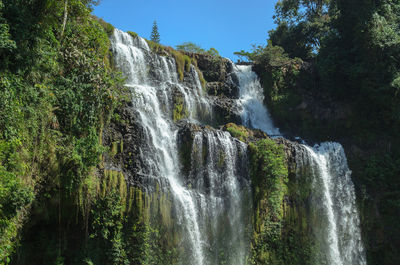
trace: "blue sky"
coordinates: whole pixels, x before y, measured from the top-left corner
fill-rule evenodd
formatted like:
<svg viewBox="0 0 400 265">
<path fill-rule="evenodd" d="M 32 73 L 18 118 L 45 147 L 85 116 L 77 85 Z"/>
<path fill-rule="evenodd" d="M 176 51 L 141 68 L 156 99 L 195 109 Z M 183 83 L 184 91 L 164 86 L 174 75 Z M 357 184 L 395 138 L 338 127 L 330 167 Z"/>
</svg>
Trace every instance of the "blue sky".
<svg viewBox="0 0 400 265">
<path fill-rule="evenodd" d="M 100 5 L 95 8 L 94 14 L 124 31 L 131 30 L 146 38 L 150 37 L 153 20 L 157 21 L 162 44 L 174 47 L 178 44 L 189 41 L 197 44 L 206 49 L 213 47 L 217 49 L 222 56 L 237 60 L 233 52 L 243 50 L 250 50 L 252 44 L 265 44 L 268 37 L 268 31 L 275 28 L 272 17 L 274 12 L 274 7 L 277 0 L 152 0 L 102 0 Z"/>
</svg>

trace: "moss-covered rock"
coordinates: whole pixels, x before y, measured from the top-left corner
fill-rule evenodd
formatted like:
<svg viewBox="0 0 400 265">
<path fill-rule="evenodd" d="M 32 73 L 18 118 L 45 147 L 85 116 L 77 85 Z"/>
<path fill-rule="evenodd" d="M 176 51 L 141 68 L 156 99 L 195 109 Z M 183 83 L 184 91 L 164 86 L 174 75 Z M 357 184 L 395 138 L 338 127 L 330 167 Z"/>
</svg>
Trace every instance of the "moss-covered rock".
<svg viewBox="0 0 400 265">
<path fill-rule="evenodd" d="M 254 217 L 254 229 L 251 258 L 252 264 L 314 264 L 314 256 L 315 244 L 312 229 L 309 202 L 311 180 L 308 169 L 297 169 L 294 162 L 295 152 L 301 150 L 297 144 L 283 139 L 272 140 L 268 139 L 262 139 L 250 144 L 251 173 L 253 189 Z"/>
<path fill-rule="evenodd" d="M 174 103 L 173 112 L 173 121 L 176 122 L 177 122 L 188 117 L 189 115 L 189 113 L 182 94 L 180 92 L 176 91 L 174 94 L 173 99 L 173 105 Z"/>
<path fill-rule="evenodd" d="M 127 31 L 127 33 L 135 39 L 138 35 L 136 32 L 131 31 Z"/>
<path fill-rule="evenodd" d="M 189 175 L 189 173 L 191 169 L 191 162 L 193 142 L 196 132 L 198 132 L 202 130 L 203 129 L 199 126 L 191 123 L 189 123 L 184 122 L 179 124 L 180 128 L 179 132 L 178 133 L 178 150 L 180 161 L 182 165 L 182 173 L 185 175 Z"/>
<path fill-rule="evenodd" d="M 235 123 L 230 123 L 226 125 L 225 124 L 224 129 L 227 131 L 234 137 L 235 137 L 243 141 L 248 138 L 250 134 L 250 130 L 249 130 L 243 126 L 234 124 Z"/>
<path fill-rule="evenodd" d="M 296 162 L 296 157 L 304 151 L 299 144 L 282 138 L 271 139 L 262 131 L 249 129 L 245 127 L 230 123 L 221 128 L 227 131 L 234 137 L 249 144 L 250 171 L 251 175 L 253 195 L 253 231 L 249 264 L 294 264 L 315 264 L 315 242 L 312 227 L 312 219 L 310 207 L 310 201 L 312 180 L 310 169 L 305 167 L 299 167 Z"/>
</svg>

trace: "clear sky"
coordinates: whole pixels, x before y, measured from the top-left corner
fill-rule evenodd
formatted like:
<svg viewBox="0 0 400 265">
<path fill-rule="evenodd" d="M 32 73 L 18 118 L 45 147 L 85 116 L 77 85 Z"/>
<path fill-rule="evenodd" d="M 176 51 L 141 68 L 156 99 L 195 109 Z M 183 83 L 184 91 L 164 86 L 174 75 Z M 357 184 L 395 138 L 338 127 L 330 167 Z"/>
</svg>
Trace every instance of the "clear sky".
<svg viewBox="0 0 400 265">
<path fill-rule="evenodd" d="M 217 49 L 222 56 L 237 60 L 233 52 L 243 50 L 250 50 L 252 44 L 265 44 L 268 37 L 268 31 L 275 28 L 272 17 L 274 13 L 274 7 L 277 0 L 158 0 L 102 0 L 99 6 L 95 7 L 94 14 L 124 31 L 132 30 L 145 38 L 149 38 L 154 20 L 157 21 L 162 44 L 174 47 L 178 44 L 189 41 L 197 44 L 206 49 L 213 47 Z"/>
</svg>

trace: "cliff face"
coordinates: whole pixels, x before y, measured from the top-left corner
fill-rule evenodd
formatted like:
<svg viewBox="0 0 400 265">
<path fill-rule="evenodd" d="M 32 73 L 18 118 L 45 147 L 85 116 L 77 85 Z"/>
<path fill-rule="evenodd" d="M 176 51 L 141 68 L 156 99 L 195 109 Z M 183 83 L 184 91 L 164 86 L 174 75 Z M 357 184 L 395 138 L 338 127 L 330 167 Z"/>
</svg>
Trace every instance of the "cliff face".
<svg viewBox="0 0 400 265">
<path fill-rule="evenodd" d="M 318 243 L 313 230 L 319 218 L 312 210 L 312 176 L 310 166 L 297 160 L 305 155 L 306 151 L 299 143 L 280 138 L 272 139 L 266 133 L 241 126 L 243 105 L 238 104 L 240 82 L 234 65 L 226 59 L 210 55 L 182 53 L 137 37 L 133 39 L 118 31 L 111 39 L 114 61 L 124 60 L 116 44 L 131 45 L 135 64 L 120 64 L 130 91 L 124 90 L 113 111 L 98 125 L 99 135 L 90 139 L 99 143 L 93 148 L 85 149 L 87 143 L 80 141 L 76 144 L 78 149 L 65 163 L 73 169 L 89 157 L 97 162 L 84 172 L 70 170 L 65 173 L 77 187 L 76 191 L 63 182 L 66 178 L 59 174 L 55 180 L 51 180 L 34 204 L 21 234 L 21 244 L 12 260 L 12 264 L 42 264 L 46 263 L 87 264 L 179 264 L 183 257 L 199 264 L 313 264 L 317 258 Z M 81 184 L 74 176 L 79 173 L 85 176 Z M 77 156 L 76 152 L 83 152 L 82 158 Z M 45 253 L 37 258 L 36 253 Z"/>
<path fill-rule="evenodd" d="M 211 165 L 213 174 L 225 173 L 231 159 L 239 159 L 235 165 L 237 173 L 248 177 L 252 192 L 250 197 L 244 197 L 243 202 L 249 204 L 247 217 L 251 219 L 251 247 L 247 261 L 259 264 L 309 264 L 313 258 L 315 243 L 313 239 L 310 207 L 311 177 L 307 168 L 299 168 L 295 160 L 304 149 L 297 143 L 282 139 L 271 140 L 265 133 L 259 130 L 251 130 L 231 122 L 241 123 L 240 110 L 235 101 L 239 95 L 239 81 L 234 73 L 232 63 L 226 59 L 197 54 L 189 54 L 197 60 L 197 65 L 207 82 L 206 90 L 213 107 L 213 116 L 212 123 L 217 129 L 210 126 L 198 125 L 189 122 L 183 118 L 176 121 L 175 125 L 178 129 L 178 153 L 185 185 L 189 187 L 202 186 L 207 193 L 211 186 L 209 172 Z M 143 222 L 159 231 L 163 231 L 162 242 L 170 242 L 164 248 L 166 252 L 177 253 L 181 251 L 178 242 L 182 241 L 180 229 L 171 223 L 176 217 L 171 202 L 171 197 L 160 189 L 157 182 L 151 183 L 151 177 L 143 173 L 143 162 L 139 150 L 148 143 L 143 142 L 143 131 L 137 123 L 137 115 L 128 102 L 117 110 L 120 120 L 112 122 L 103 135 L 103 143 L 111 148 L 112 154 L 105 157 L 104 165 L 107 170 L 114 170 L 123 174 L 128 184 L 139 190 L 145 199 L 139 201 L 143 204 L 134 206 L 151 214 L 154 218 Z M 246 150 L 246 154 L 235 154 L 239 157 L 228 158 L 225 147 L 219 145 L 216 139 L 227 133 L 238 140 L 228 140 L 236 145 L 239 151 L 242 142 L 249 146 Z M 272 165 L 281 173 L 263 172 L 263 165 Z M 268 179 L 275 181 L 278 186 L 278 191 L 267 185 Z M 264 159 L 261 155 L 266 150 L 272 150 L 273 156 Z M 177 257 L 171 256 L 163 257 L 172 262 Z M 275 195 L 279 196 L 272 203 L 269 198 Z M 226 180 L 220 179 L 219 185 L 223 186 Z M 246 188 L 246 179 L 240 185 Z M 134 205 L 139 200 L 134 199 Z M 139 214 L 136 218 L 142 219 Z"/>
<path fill-rule="evenodd" d="M 373 121 L 373 117 L 367 117 L 360 107 L 362 100 L 349 102 L 346 98 L 339 98 L 320 86 L 318 73 L 312 64 L 302 63 L 290 66 L 290 70 L 284 69 L 266 69 L 261 65 L 255 65 L 254 69 L 260 77 L 266 97 L 266 102 L 277 124 L 288 137 L 299 136 L 310 142 L 329 141 L 339 141 L 344 147 L 349 165 L 353 172 L 352 177 L 356 188 L 358 207 L 361 213 L 361 225 L 367 251 L 368 264 L 396 264 L 400 261 L 397 256 L 392 250 L 400 244 L 397 239 L 400 231 L 397 224 L 393 221 L 398 212 L 398 204 L 389 202 L 394 198 L 398 198 L 394 191 L 399 187 L 399 181 L 393 176 L 399 173 L 394 164 L 398 165 L 399 149 L 393 146 L 398 146 L 398 137 L 388 130 L 379 130 L 382 121 Z M 279 78 L 273 77 L 274 71 L 280 73 Z"/>
</svg>

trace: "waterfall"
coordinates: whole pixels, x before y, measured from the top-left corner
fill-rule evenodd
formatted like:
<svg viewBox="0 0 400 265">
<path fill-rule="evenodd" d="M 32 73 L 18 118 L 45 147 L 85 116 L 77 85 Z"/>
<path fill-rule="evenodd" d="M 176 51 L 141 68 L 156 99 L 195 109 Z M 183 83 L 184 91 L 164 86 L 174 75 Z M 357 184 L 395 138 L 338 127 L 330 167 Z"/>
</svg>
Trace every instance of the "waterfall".
<svg viewBox="0 0 400 265">
<path fill-rule="evenodd" d="M 356 205 L 356 199 L 354 190 L 354 186 L 351 180 L 351 172 L 348 167 L 346 158 L 343 147 L 339 143 L 328 142 L 312 147 L 303 145 L 306 151 L 304 157 L 296 163 L 305 166 L 309 166 L 314 177 L 312 185 L 314 190 L 312 200 L 314 215 L 320 220 L 319 225 L 315 229 L 316 237 L 319 242 L 321 250 L 319 258 L 328 264 L 337 265 L 366 265 L 365 255 L 361 239 L 361 233 L 359 227 L 360 223 Z"/>
<path fill-rule="evenodd" d="M 175 62 L 172 57 L 160 56 L 152 52 L 145 40 L 139 37 L 133 38 L 128 34 L 116 29 L 111 39 L 113 53 L 116 64 L 126 77 L 126 86 L 132 89 L 132 111 L 136 114 L 137 122 L 141 130 L 142 143 L 139 148 L 141 168 L 141 175 L 146 176 L 143 182 L 150 192 L 155 183 L 172 194 L 174 223 L 180 230 L 178 246 L 181 264 L 202 265 L 226 264 L 235 265 L 244 265 L 248 257 L 251 233 L 251 192 L 248 168 L 247 144 L 231 137 L 229 133 L 202 126 L 212 119 L 211 98 L 204 94 L 196 69 L 192 66 L 186 71 L 183 81 L 179 79 Z M 344 151 L 339 143 L 323 143 L 312 147 L 302 144 L 303 151 L 296 154 L 296 164 L 300 167 L 307 167 L 311 170 L 313 192 L 311 200 L 315 225 L 314 230 L 318 248 L 318 262 L 322 264 L 339 265 L 362 265 L 366 264 L 359 226 L 359 219 L 355 201 L 354 187 Z M 280 130 L 274 126 L 271 116 L 264 104 L 263 90 L 255 73 L 251 70 L 251 66 L 234 66 L 239 81 L 240 91 L 237 103 L 242 109 L 241 117 L 244 125 L 262 130 L 273 137 L 281 136 Z M 186 121 L 177 124 L 174 120 L 174 106 L 178 96 L 184 112 Z M 189 134 L 184 145 L 191 150 L 184 159 L 190 164 L 188 170 L 184 170 L 180 149 L 182 144 L 181 138 L 184 133 Z M 186 124 L 191 128 L 186 131 L 182 124 Z"/>
<path fill-rule="evenodd" d="M 192 167 L 190 178 L 195 180 L 194 186 L 204 194 L 201 210 L 201 220 L 203 228 L 208 226 L 206 233 L 206 241 L 210 250 L 207 264 L 229 264 L 234 265 L 245 264 L 249 242 L 247 232 L 251 223 L 250 203 L 250 185 L 249 180 L 238 176 L 247 176 L 247 145 L 233 138 L 226 132 L 205 130 L 205 132 L 196 132 L 194 139 L 191 157 Z"/>
<path fill-rule="evenodd" d="M 244 125 L 251 128 L 255 128 L 260 129 L 270 135 L 276 136 L 281 134 L 278 128 L 274 127 L 272 119 L 268 111 L 264 105 L 264 95 L 263 90 L 255 72 L 254 73 L 251 69 L 252 66 L 242 66 L 238 65 L 240 66 L 236 66 L 236 73 L 239 79 L 239 83 L 240 89 L 239 93 L 240 95 L 239 102 L 242 106 L 242 120 Z"/>
<path fill-rule="evenodd" d="M 139 37 L 133 38 L 128 34 L 116 29 L 111 39 L 113 53 L 116 64 L 126 78 L 126 86 L 132 89 L 132 109 L 136 114 L 139 125 L 143 133 L 143 141 L 140 146 L 141 174 L 159 183 L 162 189 L 168 189 L 172 195 L 176 225 L 182 230 L 179 247 L 184 249 L 180 255 L 181 264 L 202 265 L 226 264 L 237 265 L 245 264 L 249 242 L 248 236 L 249 212 L 246 202 L 250 197 L 250 186 L 248 182 L 246 144 L 231 137 L 229 133 L 208 129 L 203 129 L 195 133 L 192 144 L 190 161 L 192 166 L 187 176 L 182 172 L 178 149 L 179 127 L 173 122 L 174 110 L 174 98 L 177 94 L 182 98 L 189 122 L 199 124 L 211 118 L 210 100 L 204 95 L 197 72 L 193 65 L 185 75 L 184 80 L 180 81 L 177 74 L 176 64 L 173 58 L 158 55 L 152 52 L 144 39 Z"/>
<path fill-rule="evenodd" d="M 312 206 L 317 225 L 314 229 L 319 246 L 317 259 L 319 264 L 340 265 L 366 265 L 364 249 L 361 238 L 359 215 L 357 210 L 354 186 L 351 179 L 351 172 L 348 167 L 346 157 L 342 146 L 338 143 L 327 142 L 311 147 L 304 144 L 302 146 L 305 152 L 297 152 L 296 163 L 298 167 L 310 167 L 313 178 L 313 191 Z M 251 66 L 236 66 L 236 72 L 240 81 L 240 102 L 243 107 L 242 119 L 244 124 L 253 128 L 260 129 L 270 135 L 280 135 L 279 129 L 274 127 L 271 117 L 263 103 L 264 99 L 263 90 L 255 73 L 251 70 Z"/>
<path fill-rule="evenodd" d="M 174 87 L 178 87 L 183 94 L 187 93 L 177 81 L 177 75 L 174 62 L 170 59 L 152 54 L 144 40 L 139 37 L 134 39 L 129 35 L 119 30 L 115 30 L 112 41 L 114 55 L 117 64 L 127 78 L 127 86 L 132 87 L 135 94 L 133 98 L 133 106 L 136 111 L 145 135 L 146 145 L 141 147 L 142 160 L 146 163 L 143 167 L 145 175 L 154 176 L 169 184 L 174 197 L 178 218 L 185 228 L 193 259 L 195 264 L 203 264 L 202 238 L 198 222 L 198 210 L 195 205 L 195 201 L 190 190 L 185 189 L 179 178 L 179 169 L 176 139 L 176 131 L 170 122 L 171 108 L 171 97 Z M 150 74 L 152 69 L 154 73 Z"/>
</svg>

